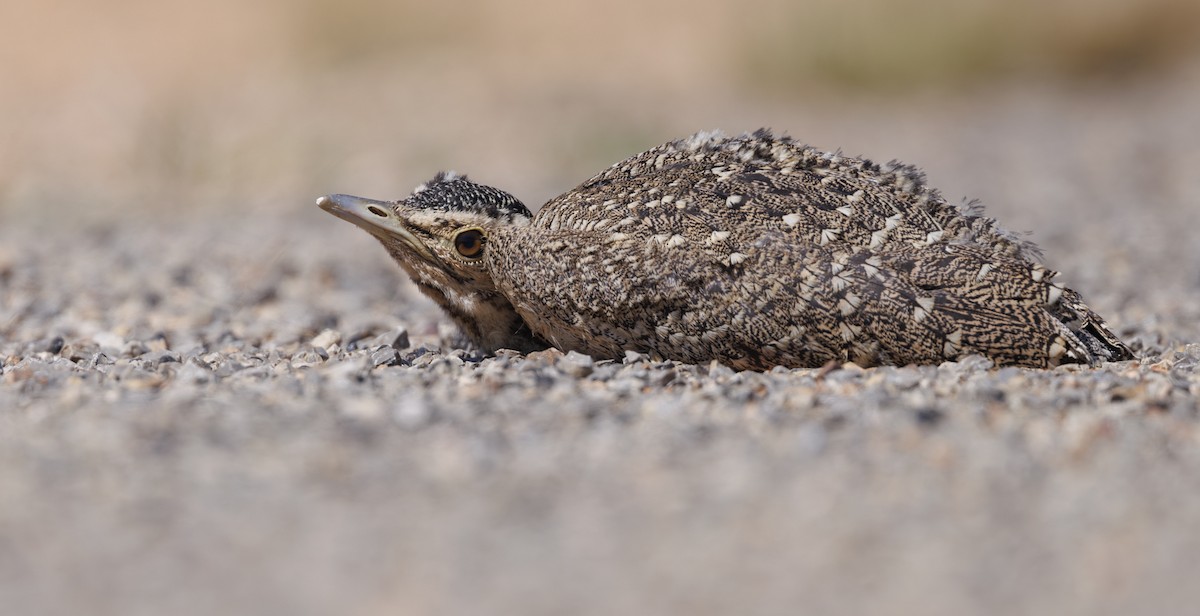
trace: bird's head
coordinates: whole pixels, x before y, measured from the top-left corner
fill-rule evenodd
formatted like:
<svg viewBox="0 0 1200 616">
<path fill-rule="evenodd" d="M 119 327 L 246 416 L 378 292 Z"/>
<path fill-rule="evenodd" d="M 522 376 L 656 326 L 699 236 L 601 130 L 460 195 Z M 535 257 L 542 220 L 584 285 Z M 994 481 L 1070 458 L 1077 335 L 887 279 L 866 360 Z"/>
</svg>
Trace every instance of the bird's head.
<svg viewBox="0 0 1200 616">
<path fill-rule="evenodd" d="M 510 303 L 497 289 L 486 258 L 489 238 L 496 230 L 506 227 L 528 225 L 532 217 L 530 211 L 512 195 L 494 188 L 469 181 L 466 177 L 452 172 L 443 172 L 420 186 L 407 198 L 389 202 L 339 194 L 322 197 L 316 203 L 322 209 L 365 230 L 377 239 L 423 292 L 443 307 L 473 341 L 487 351 L 508 347 L 524 351 L 545 348 L 545 344 L 535 339 Z"/>
</svg>

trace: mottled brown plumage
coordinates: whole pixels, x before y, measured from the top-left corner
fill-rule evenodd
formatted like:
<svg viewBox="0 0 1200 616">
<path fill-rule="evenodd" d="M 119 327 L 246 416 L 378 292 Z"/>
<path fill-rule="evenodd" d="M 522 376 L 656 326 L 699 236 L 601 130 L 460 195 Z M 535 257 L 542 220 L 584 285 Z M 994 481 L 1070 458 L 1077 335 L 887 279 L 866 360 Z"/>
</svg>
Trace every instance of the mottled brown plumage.
<svg viewBox="0 0 1200 616">
<path fill-rule="evenodd" d="M 425 293 L 439 303 L 474 342 L 489 352 L 503 347 L 529 351 L 550 345 L 607 359 L 631 350 L 686 362 L 720 361 L 737 368 L 820 366 L 830 361 L 853 361 L 862 365 L 936 363 L 978 353 L 1002 364 L 1044 367 L 1066 362 L 1092 363 L 1133 358 L 1132 352 L 1073 291 L 1052 280 L 1056 274 L 1039 264 L 1035 248 L 977 213 L 949 204 L 925 184 L 917 169 L 894 163 L 886 165 L 817 150 L 764 130 L 733 139 L 705 133 L 660 146 L 621 162 L 546 204 L 535 216 L 511 195 L 452 174 L 440 174 L 405 200 L 382 203 L 338 194 L 318 200 L 319 206 L 372 232 Z"/>
</svg>

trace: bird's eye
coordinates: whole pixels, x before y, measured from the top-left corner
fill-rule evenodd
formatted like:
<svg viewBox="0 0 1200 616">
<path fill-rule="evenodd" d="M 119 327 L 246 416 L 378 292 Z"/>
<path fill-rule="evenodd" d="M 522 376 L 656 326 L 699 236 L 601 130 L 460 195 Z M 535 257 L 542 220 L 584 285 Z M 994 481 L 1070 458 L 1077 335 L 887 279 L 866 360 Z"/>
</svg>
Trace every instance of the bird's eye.
<svg viewBox="0 0 1200 616">
<path fill-rule="evenodd" d="M 469 229 L 460 232 L 456 235 L 454 241 L 457 252 L 464 257 L 471 258 L 479 258 L 482 254 L 485 237 L 482 231 L 478 229 Z"/>
</svg>

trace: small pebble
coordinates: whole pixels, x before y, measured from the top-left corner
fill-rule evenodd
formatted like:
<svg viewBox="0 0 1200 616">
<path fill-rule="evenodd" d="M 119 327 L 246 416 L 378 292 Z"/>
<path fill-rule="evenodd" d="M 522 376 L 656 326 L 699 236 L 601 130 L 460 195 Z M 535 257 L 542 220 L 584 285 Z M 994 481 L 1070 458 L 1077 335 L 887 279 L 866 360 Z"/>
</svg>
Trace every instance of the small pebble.
<svg viewBox="0 0 1200 616">
<path fill-rule="evenodd" d="M 563 372 L 570 376 L 578 378 L 586 377 L 592 373 L 594 364 L 594 360 L 589 356 L 574 351 L 570 351 L 557 360 L 556 364 Z"/>
<path fill-rule="evenodd" d="M 394 365 L 399 362 L 399 355 L 395 349 L 390 346 L 384 346 L 379 348 L 371 353 L 371 361 L 373 366 L 390 365 Z"/>
<path fill-rule="evenodd" d="M 160 350 L 146 353 L 140 356 L 140 359 L 151 366 L 156 366 L 165 363 L 177 363 L 181 361 L 181 357 L 177 352 L 168 350 Z"/>
<path fill-rule="evenodd" d="M 332 352 L 333 348 L 341 343 L 342 339 L 341 333 L 335 330 L 330 329 L 326 329 L 316 336 L 311 341 L 311 345 L 324 350 L 328 352 Z"/>
</svg>

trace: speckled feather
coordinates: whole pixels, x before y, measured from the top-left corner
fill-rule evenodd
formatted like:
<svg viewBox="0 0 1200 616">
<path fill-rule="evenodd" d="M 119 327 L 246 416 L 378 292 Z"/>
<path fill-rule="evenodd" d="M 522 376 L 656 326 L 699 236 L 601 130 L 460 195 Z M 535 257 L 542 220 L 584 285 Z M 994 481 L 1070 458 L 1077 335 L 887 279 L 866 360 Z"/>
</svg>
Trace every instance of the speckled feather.
<svg viewBox="0 0 1200 616">
<path fill-rule="evenodd" d="M 1044 367 L 1064 362 L 1092 363 L 1132 358 L 1132 353 L 1073 292 L 1054 281 L 1055 273 L 1041 266 L 1036 248 L 970 208 L 966 211 L 942 199 L 915 168 L 896 163 L 881 166 L 864 159 L 823 152 L 763 131 L 733 139 L 707 132 L 663 145 L 621 162 L 546 204 L 527 224 L 511 224 L 514 213 L 504 209 L 509 223 L 489 225 L 482 263 L 490 277 L 487 292 L 504 296 L 520 318 L 527 341 L 509 337 L 509 346 L 532 348 L 542 342 L 599 357 L 619 357 L 626 349 L 687 362 L 721 361 L 736 368 L 819 366 L 830 361 L 853 361 L 862 365 L 936 363 L 978 353 L 1004 364 Z M 454 195 L 478 186 L 459 176 L 440 175 L 409 199 L 433 200 L 454 211 Z M 396 211 L 416 205 L 400 201 Z"/>
</svg>

